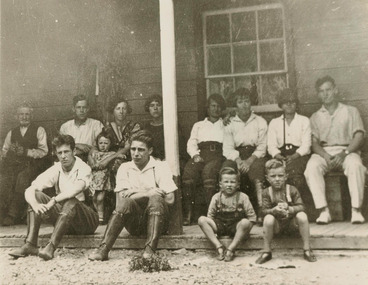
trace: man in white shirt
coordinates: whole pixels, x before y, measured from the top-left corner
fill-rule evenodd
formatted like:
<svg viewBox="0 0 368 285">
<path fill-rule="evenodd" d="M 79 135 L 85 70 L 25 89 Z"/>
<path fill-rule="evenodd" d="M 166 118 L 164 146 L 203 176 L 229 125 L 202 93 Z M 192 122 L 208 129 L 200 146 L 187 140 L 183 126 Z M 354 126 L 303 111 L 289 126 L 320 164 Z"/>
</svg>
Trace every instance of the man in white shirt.
<svg viewBox="0 0 368 285">
<path fill-rule="evenodd" d="M 331 218 L 326 198 L 324 176 L 328 171 L 335 170 L 342 170 L 347 177 L 352 209 L 351 222 L 354 224 L 364 223 L 365 220 L 361 213 L 361 208 L 363 203 L 366 168 L 363 164 L 360 155 L 360 149 L 364 142 L 365 130 L 359 112 L 355 107 L 343 104 L 338 102 L 338 89 L 333 78 L 328 75 L 317 80 L 315 86 L 319 97 L 322 102 L 322 107 L 310 117 L 312 133 L 312 149 L 314 153 L 309 160 L 304 174 L 308 185 L 313 197 L 316 209 L 320 210 L 320 215 L 315 222 L 322 224 L 326 224 L 330 222 Z"/>
<path fill-rule="evenodd" d="M 21 247 L 8 254 L 15 258 L 24 257 L 30 255 L 37 255 L 46 260 L 51 260 L 54 256 L 54 252 L 65 233 L 82 235 L 93 234 L 98 225 L 98 215 L 96 211 L 85 204 L 86 194 L 84 192 L 89 186 L 91 178 L 91 168 L 79 158 L 75 156 L 75 143 L 73 138 L 68 135 L 60 135 L 53 140 L 53 148 L 60 162 L 58 162 L 37 177 L 27 189 L 25 193 L 25 198 L 29 205 L 27 220 L 28 233 L 25 244 Z M 47 219 L 55 225 L 50 241 L 43 249 L 39 251 L 37 246 L 38 234 L 41 222 Z M 41 191 L 54 186 L 56 191 L 56 196 L 51 198 Z"/>
<path fill-rule="evenodd" d="M 152 145 L 153 140 L 150 132 L 144 130 L 136 133 L 132 136 L 130 149 L 132 158 L 132 161 L 123 163 L 118 170 L 116 180 L 116 208 L 111 217 L 106 229 L 103 240 L 99 248 L 89 256 L 89 260 L 99 260 L 103 261 L 108 259 L 108 254 L 124 226 L 130 234 L 134 235 L 147 234 L 147 239 L 143 255 L 143 258 L 148 258 L 153 256 L 157 247 L 158 241 L 160 236 L 167 231 L 169 218 L 169 205 L 173 205 L 175 199 L 174 192 L 177 188 L 172 178 L 172 174 L 167 162 L 156 160 L 150 156 L 153 150 Z"/>
<path fill-rule="evenodd" d="M 47 161 L 44 159 L 48 152 L 46 132 L 44 128 L 32 123 L 33 108 L 26 104 L 18 106 L 16 116 L 20 125 L 9 131 L 5 139 L 1 153 L 1 181 L 0 185 L 1 209 L 1 213 L 2 225 L 7 226 L 13 225 L 25 212 L 26 208 L 26 203 L 24 199 L 24 191 L 30 185 L 32 180 L 47 166 Z"/>
<path fill-rule="evenodd" d="M 71 135 L 74 139 L 76 143 L 76 155 L 86 162 L 88 157 L 88 154 L 92 147 L 95 143 L 96 138 L 103 128 L 103 124 L 99 121 L 88 117 L 89 107 L 89 103 L 85 95 L 78 95 L 73 98 L 73 107 L 74 119 L 70 120 L 63 124 L 60 128 L 60 133 L 66 135 Z"/>
<path fill-rule="evenodd" d="M 187 151 L 191 158 L 185 165 L 183 177 L 183 225 L 185 226 L 191 223 L 195 191 L 200 181 L 206 198 L 207 209 L 210 204 L 213 195 L 217 192 L 218 174 L 225 159 L 223 155 L 222 146 L 223 148 L 224 126 L 221 116 L 226 107 L 225 99 L 220 94 L 211 94 L 207 100 L 207 117 L 202 121 L 197 122 L 193 126 L 190 137 L 187 143 Z"/>
</svg>

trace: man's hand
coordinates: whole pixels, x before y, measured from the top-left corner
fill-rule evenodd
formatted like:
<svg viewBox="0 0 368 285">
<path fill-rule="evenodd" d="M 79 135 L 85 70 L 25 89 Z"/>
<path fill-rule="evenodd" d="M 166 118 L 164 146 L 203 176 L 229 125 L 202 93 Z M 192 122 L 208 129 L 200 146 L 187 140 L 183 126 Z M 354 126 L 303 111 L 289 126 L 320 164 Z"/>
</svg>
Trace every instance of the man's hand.
<svg viewBox="0 0 368 285">
<path fill-rule="evenodd" d="M 193 156 L 193 161 L 196 163 L 203 162 L 204 161 L 203 158 L 199 155 L 197 154 Z"/>
<path fill-rule="evenodd" d="M 341 170 L 342 168 L 343 163 L 345 159 L 346 155 L 344 151 L 342 151 L 331 158 L 331 165 L 332 169 L 337 170 Z"/>
<path fill-rule="evenodd" d="M 38 203 L 33 205 L 32 206 L 33 211 L 37 214 L 45 214 L 49 209 L 47 205 L 48 204 L 42 204 Z"/>
<path fill-rule="evenodd" d="M 276 155 L 275 156 L 274 158 L 282 161 L 286 160 L 286 158 L 280 153 Z"/>
<path fill-rule="evenodd" d="M 161 189 L 157 188 L 152 188 L 147 192 L 148 196 L 148 197 L 152 197 L 153 196 L 158 195 L 162 197 L 165 197 L 166 193 Z"/>
<path fill-rule="evenodd" d="M 241 174 L 245 174 L 248 173 L 249 170 L 254 160 L 251 157 L 245 160 L 241 160 L 240 158 L 236 160 L 238 167 L 239 170 Z"/>
<path fill-rule="evenodd" d="M 287 156 L 286 157 L 285 162 L 286 160 L 286 164 L 288 164 L 294 160 L 300 157 L 300 154 L 297 152 L 294 153 L 294 154 Z"/>
<path fill-rule="evenodd" d="M 127 198 L 139 192 L 135 191 L 137 190 L 129 189 L 131 190 L 127 190 L 120 192 L 122 193 L 122 197 L 125 198 Z"/>
<path fill-rule="evenodd" d="M 87 144 L 77 143 L 75 147 L 76 147 L 77 153 L 78 154 L 85 153 L 89 153 L 92 147 L 93 146 L 91 146 Z"/>
</svg>

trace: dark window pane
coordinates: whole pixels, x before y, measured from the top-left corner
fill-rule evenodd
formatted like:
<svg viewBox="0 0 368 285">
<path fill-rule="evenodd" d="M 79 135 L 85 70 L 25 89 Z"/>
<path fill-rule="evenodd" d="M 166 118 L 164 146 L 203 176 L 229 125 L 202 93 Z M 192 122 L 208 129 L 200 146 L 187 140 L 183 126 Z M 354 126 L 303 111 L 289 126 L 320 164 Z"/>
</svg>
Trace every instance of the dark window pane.
<svg viewBox="0 0 368 285">
<path fill-rule="evenodd" d="M 208 75 L 230 74 L 231 72 L 231 64 L 230 51 L 230 47 L 212 47 L 214 48 L 209 48 L 207 49 L 208 53 Z"/>
<path fill-rule="evenodd" d="M 261 71 L 282 70 L 284 70 L 284 48 L 282 40 L 277 42 L 273 42 L 261 43 L 260 46 L 261 69 Z"/>
<path fill-rule="evenodd" d="M 255 16 L 255 12 L 246 12 L 242 13 L 236 13 L 232 15 L 232 42 L 247 41 L 256 40 L 256 29 Z"/>
<path fill-rule="evenodd" d="M 207 44 L 229 43 L 230 41 L 230 37 L 229 16 L 227 15 L 215 15 L 211 16 L 206 17 L 206 28 Z"/>
<path fill-rule="evenodd" d="M 252 105 L 258 105 L 260 100 L 259 99 L 259 93 L 258 95 L 259 89 L 258 87 L 259 83 L 259 77 L 255 76 L 249 76 L 245 77 L 239 77 L 235 78 L 235 87 L 236 89 L 241 88 L 248 88 L 246 89 L 250 90 L 251 96 L 251 101 Z"/>
<path fill-rule="evenodd" d="M 209 94 L 217 93 L 221 95 L 225 98 L 226 102 L 228 102 L 230 94 L 234 91 L 233 84 L 233 79 L 231 78 L 221 78 L 217 79 L 210 79 L 209 82 Z"/>
<path fill-rule="evenodd" d="M 259 38 L 259 39 L 282 38 L 283 36 L 283 25 L 282 10 L 280 9 L 271 9 L 267 10 L 260 10 L 258 13 Z"/>
<path fill-rule="evenodd" d="M 276 97 L 279 92 L 287 87 L 287 83 L 286 76 L 285 74 L 282 74 L 278 75 L 272 75 L 262 76 L 262 98 L 260 104 L 263 105 L 269 104 L 273 104 L 277 103 L 277 101 Z"/>
<path fill-rule="evenodd" d="M 238 73 L 253 72 L 257 71 L 257 49 L 256 44 L 252 44 L 248 45 L 237 45 L 233 47 L 234 57 L 234 73 Z"/>
</svg>

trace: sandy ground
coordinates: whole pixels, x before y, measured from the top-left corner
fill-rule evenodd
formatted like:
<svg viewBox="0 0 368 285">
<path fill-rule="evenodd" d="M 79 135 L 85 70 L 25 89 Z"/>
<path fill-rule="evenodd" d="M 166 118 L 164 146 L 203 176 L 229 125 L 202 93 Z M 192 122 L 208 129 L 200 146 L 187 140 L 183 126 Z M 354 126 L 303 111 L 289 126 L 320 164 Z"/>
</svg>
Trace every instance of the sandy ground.
<svg viewBox="0 0 368 285">
<path fill-rule="evenodd" d="M 317 263 L 309 263 L 303 260 L 301 250 L 285 251 L 274 251 L 272 260 L 262 266 L 253 264 L 259 253 L 255 251 L 239 251 L 235 260 L 229 263 L 221 262 L 214 259 L 214 251 L 188 251 L 184 249 L 174 251 L 162 250 L 158 253 L 167 256 L 173 269 L 167 272 L 151 273 L 144 273 L 140 271 L 129 272 L 128 262 L 139 251 L 127 250 L 113 250 L 110 254 L 110 260 L 103 262 L 90 262 L 86 256 L 93 250 L 79 249 L 58 249 L 53 261 L 44 261 L 37 257 L 30 257 L 13 260 L 7 253 L 12 249 L 8 248 L 0 248 L 0 284 L 137 284 L 335 284 L 368 284 L 368 251 L 315 251 L 318 259 Z"/>
</svg>

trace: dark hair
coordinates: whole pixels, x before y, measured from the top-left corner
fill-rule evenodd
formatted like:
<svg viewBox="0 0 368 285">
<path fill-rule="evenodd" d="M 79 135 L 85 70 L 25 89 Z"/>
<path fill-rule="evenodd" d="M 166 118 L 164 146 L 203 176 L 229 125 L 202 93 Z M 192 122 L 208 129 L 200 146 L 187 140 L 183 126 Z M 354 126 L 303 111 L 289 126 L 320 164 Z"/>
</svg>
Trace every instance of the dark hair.
<svg viewBox="0 0 368 285">
<path fill-rule="evenodd" d="M 237 177 L 237 179 L 239 182 L 240 176 L 239 172 L 234 169 L 229 167 L 224 167 L 226 168 L 222 168 L 219 173 L 219 178 L 221 182 L 221 180 L 223 175 L 236 175 Z"/>
<path fill-rule="evenodd" d="M 65 135 L 59 134 L 58 136 L 53 139 L 52 143 L 53 151 L 56 152 L 56 148 L 59 147 L 61 147 L 63 145 L 68 145 L 73 151 L 75 148 L 75 141 L 73 137 L 69 135 Z"/>
<path fill-rule="evenodd" d="M 99 133 L 95 140 L 97 148 L 98 148 L 98 143 L 100 138 L 103 137 L 104 137 L 110 140 L 111 144 L 112 147 L 115 143 L 114 137 L 111 133 L 107 132 L 104 130 L 102 131 L 100 132 L 102 133 Z"/>
<path fill-rule="evenodd" d="M 89 102 L 86 96 L 82 94 L 80 94 L 73 97 L 73 106 L 74 106 L 80 101 L 85 101 L 87 102 L 87 106 L 89 106 Z"/>
<path fill-rule="evenodd" d="M 281 167 L 285 169 L 285 167 L 284 162 L 278 159 L 271 159 L 267 161 L 265 165 L 266 174 L 268 174 L 268 172 L 272 169 L 274 169 L 281 168 Z"/>
<path fill-rule="evenodd" d="M 146 130 L 140 130 L 132 135 L 129 141 L 130 143 L 130 145 L 133 141 L 137 141 L 142 142 L 146 144 L 147 148 L 151 148 L 153 145 L 153 139 L 152 134 L 150 131 Z"/>
<path fill-rule="evenodd" d="M 235 107 L 237 106 L 236 103 L 239 98 L 243 98 L 248 97 L 251 101 L 251 97 L 252 97 L 250 92 L 247 88 L 243 88 L 243 87 L 238 89 L 234 92 L 233 92 L 229 98 L 229 102 L 228 102 L 231 107 Z"/>
<path fill-rule="evenodd" d="M 127 99 L 123 98 L 115 98 L 108 102 L 107 106 L 106 108 L 109 113 L 112 114 L 115 108 L 119 103 L 123 103 L 124 102 L 127 106 L 127 113 L 130 114 L 132 113 L 132 109 Z"/>
<path fill-rule="evenodd" d="M 214 93 L 209 96 L 207 100 L 206 107 L 207 108 L 209 107 L 211 100 L 214 101 L 220 106 L 221 110 L 225 110 L 226 108 L 226 103 L 224 98 L 220 94 Z"/>
<path fill-rule="evenodd" d="M 227 160 L 225 161 L 224 161 L 221 168 L 219 172 L 219 173 L 220 180 L 223 174 L 235 174 L 239 176 L 238 167 L 236 162 L 232 160 Z"/>
<path fill-rule="evenodd" d="M 146 112 L 149 112 L 149 107 L 152 102 L 158 102 L 162 107 L 162 97 L 158 94 L 154 94 L 147 98 L 145 102 L 145 106 L 144 107 Z"/>
<path fill-rule="evenodd" d="M 315 84 L 315 88 L 318 92 L 319 91 L 319 87 L 326 82 L 330 82 L 335 88 L 336 84 L 335 86 L 335 80 L 329 75 L 327 75 L 318 79 L 317 80 Z"/>
<path fill-rule="evenodd" d="M 282 90 L 277 94 L 277 102 L 279 107 L 281 108 L 283 104 L 290 102 L 295 102 L 298 107 L 299 103 L 298 97 L 295 90 L 293 90 L 289 88 L 286 88 Z"/>
</svg>

